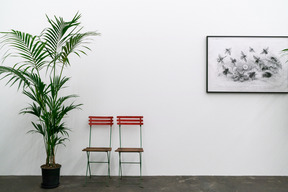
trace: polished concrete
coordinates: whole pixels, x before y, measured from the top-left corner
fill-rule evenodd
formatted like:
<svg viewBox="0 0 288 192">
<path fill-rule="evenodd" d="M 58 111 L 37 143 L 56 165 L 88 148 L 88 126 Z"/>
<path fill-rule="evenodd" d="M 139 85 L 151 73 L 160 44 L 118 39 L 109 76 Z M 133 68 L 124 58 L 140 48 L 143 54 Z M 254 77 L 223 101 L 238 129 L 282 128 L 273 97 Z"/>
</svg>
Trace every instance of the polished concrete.
<svg viewBox="0 0 288 192">
<path fill-rule="evenodd" d="M 125 177 L 121 180 L 117 177 L 113 177 L 109 179 L 106 177 L 94 177 L 90 178 L 85 186 L 85 177 L 79 176 L 62 176 L 60 180 L 60 187 L 53 189 L 40 189 L 41 177 L 39 176 L 0 176 L 0 191 L 7 192 L 36 192 L 40 191 L 59 192 L 112 192 L 135 192 L 133 191 L 162 192 L 215 192 L 288 192 L 288 177 L 258 176 L 253 177 L 251 176 L 147 176 L 142 179 L 131 177 Z"/>
</svg>

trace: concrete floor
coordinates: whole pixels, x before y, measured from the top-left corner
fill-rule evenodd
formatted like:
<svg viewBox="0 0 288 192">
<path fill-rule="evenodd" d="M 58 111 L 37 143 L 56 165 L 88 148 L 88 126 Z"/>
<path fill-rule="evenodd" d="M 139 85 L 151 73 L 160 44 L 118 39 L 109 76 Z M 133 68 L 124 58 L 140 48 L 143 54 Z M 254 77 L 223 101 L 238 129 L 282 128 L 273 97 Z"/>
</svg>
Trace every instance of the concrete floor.
<svg viewBox="0 0 288 192">
<path fill-rule="evenodd" d="M 288 177 L 258 176 L 253 177 L 249 176 L 203 176 L 150 176 L 144 177 L 141 183 L 139 178 L 125 177 L 121 180 L 117 177 L 113 177 L 109 179 L 106 177 L 92 177 L 92 179 L 88 179 L 87 185 L 85 187 L 85 177 L 81 176 L 62 176 L 60 179 L 60 186 L 57 188 L 48 190 L 40 188 L 41 178 L 40 176 L 0 176 L 0 191 L 3 192 L 36 192 L 41 191 L 58 192 L 91 192 L 132 192 L 136 191 L 159 192 L 216 192 L 288 192 Z"/>
</svg>

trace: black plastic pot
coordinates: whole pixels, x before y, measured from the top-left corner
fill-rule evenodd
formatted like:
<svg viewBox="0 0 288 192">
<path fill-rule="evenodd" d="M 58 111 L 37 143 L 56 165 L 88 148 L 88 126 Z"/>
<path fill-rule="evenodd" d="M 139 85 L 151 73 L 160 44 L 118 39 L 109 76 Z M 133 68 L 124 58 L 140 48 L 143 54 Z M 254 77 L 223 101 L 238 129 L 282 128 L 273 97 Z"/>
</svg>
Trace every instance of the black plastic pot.
<svg viewBox="0 0 288 192">
<path fill-rule="evenodd" d="M 59 186 L 60 171 L 61 165 L 60 165 L 55 168 L 46 168 L 45 166 L 41 166 L 42 172 L 42 180 L 41 187 L 47 189 L 55 188 Z"/>
</svg>

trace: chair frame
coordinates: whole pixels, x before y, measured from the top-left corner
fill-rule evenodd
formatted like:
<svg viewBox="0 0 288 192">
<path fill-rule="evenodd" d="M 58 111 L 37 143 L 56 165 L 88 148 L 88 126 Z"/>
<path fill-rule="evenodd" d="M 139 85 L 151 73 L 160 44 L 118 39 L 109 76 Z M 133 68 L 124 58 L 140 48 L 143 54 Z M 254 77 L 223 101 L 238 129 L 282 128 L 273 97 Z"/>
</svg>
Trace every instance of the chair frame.
<svg viewBox="0 0 288 192">
<path fill-rule="evenodd" d="M 87 179 L 88 171 L 89 170 L 90 179 L 92 175 L 90 165 L 92 163 L 107 163 L 108 165 L 108 177 L 111 178 L 110 175 L 110 163 L 111 149 L 112 151 L 111 144 L 112 132 L 113 120 L 113 116 L 89 116 L 89 124 L 90 128 L 89 135 L 89 147 L 87 147 L 81 151 L 86 151 L 87 157 L 86 179 L 86 183 L 87 183 Z M 110 126 L 109 135 L 110 140 L 109 143 L 109 147 L 91 147 L 91 138 L 92 126 L 96 126 L 99 125 L 108 125 Z M 106 152 L 107 157 L 107 161 L 90 161 L 90 153 L 92 152 Z"/>
<path fill-rule="evenodd" d="M 143 116 L 117 116 L 117 125 L 119 125 L 119 141 L 120 147 L 114 151 L 119 153 L 119 175 L 122 180 L 122 164 L 139 164 L 140 166 L 140 178 L 142 178 L 142 152 L 144 152 L 144 150 L 142 146 L 142 130 L 143 120 Z M 121 126 L 123 125 L 139 125 L 140 127 L 140 148 L 124 148 L 122 147 L 121 130 Z M 138 153 L 139 155 L 139 161 L 133 162 L 122 161 L 121 156 L 122 153 Z"/>
</svg>

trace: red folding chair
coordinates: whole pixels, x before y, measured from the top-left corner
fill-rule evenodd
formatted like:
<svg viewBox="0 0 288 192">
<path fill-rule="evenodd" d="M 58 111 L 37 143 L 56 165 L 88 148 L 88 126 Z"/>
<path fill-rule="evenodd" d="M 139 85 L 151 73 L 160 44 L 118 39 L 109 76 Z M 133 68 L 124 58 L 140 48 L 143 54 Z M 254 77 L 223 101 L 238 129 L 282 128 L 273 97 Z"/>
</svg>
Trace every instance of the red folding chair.
<svg viewBox="0 0 288 192">
<path fill-rule="evenodd" d="M 89 116 L 89 124 L 90 128 L 89 139 L 89 147 L 87 147 L 81 151 L 86 151 L 87 157 L 87 161 L 86 178 L 86 183 L 87 181 L 87 177 L 88 171 L 89 169 L 90 179 L 91 177 L 91 171 L 90 164 L 93 163 L 107 163 L 108 165 L 108 175 L 110 179 L 110 154 L 112 149 L 111 146 L 112 127 L 113 123 L 113 116 Z M 99 125 L 102 125 L 100 126 L 106 125 L 110 127 L 109 136 L 109 147 L 91 147 L 91 132 L 92 126 L 95 127 Z M 107 161 L 90 161 L 90 153 L 92 152 L 103 152 L 107 154 Z"/>
<path fill-rule="evenodd" d="M 120 147 L 116 150 L 114 151 L 119 153 L 119 175 L 122 179 L 122 164 L 139 164 L 140 166 L 140 177 L 142 177 L 142 152 L 144 152 L 143 148 L 142 147 L 142 130 L 143 120 L 143 116 L 117 116 L 117 123 L 119 126 L 119 137 Z M 139 147 L 135 148 L 131 148 L 131 147 L 128 148 L 122 147 L 121 134 L 121 127 L 124 126 L 137 126 L 137 124 L 140 128 L 140 143 Z M 121 154 L 124 153 L 138 153 L 139 155 L 139 162 L 125 162 L 121 160 Z"/>
</svg>

